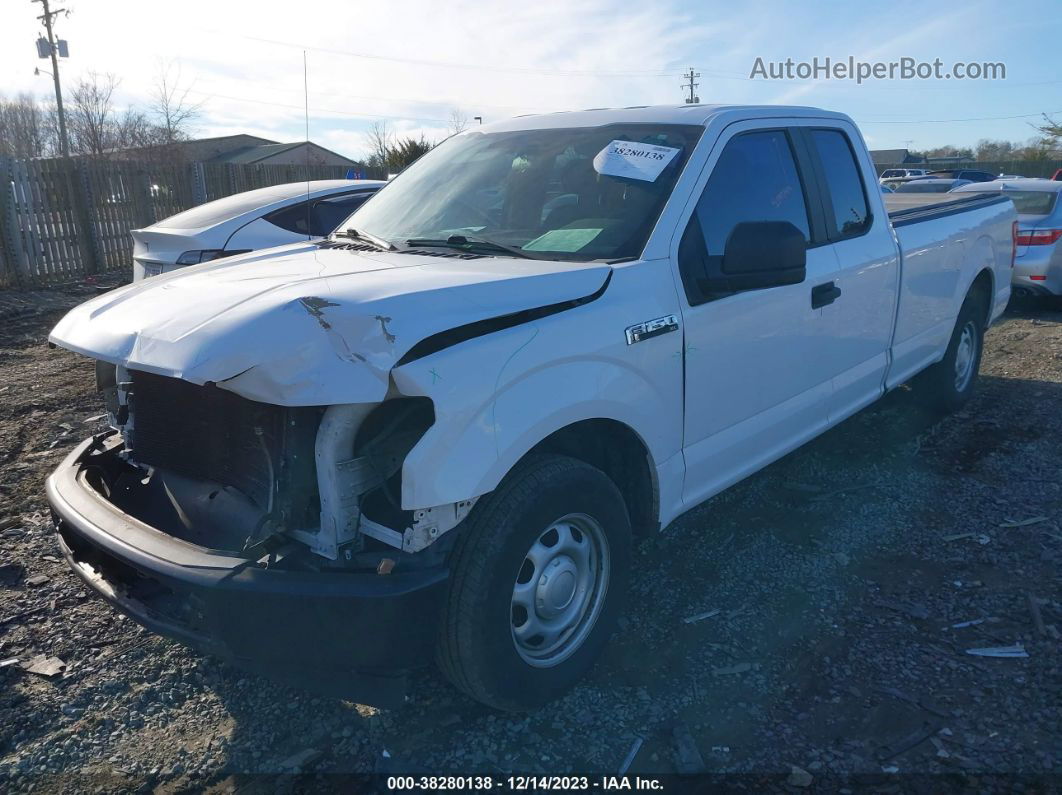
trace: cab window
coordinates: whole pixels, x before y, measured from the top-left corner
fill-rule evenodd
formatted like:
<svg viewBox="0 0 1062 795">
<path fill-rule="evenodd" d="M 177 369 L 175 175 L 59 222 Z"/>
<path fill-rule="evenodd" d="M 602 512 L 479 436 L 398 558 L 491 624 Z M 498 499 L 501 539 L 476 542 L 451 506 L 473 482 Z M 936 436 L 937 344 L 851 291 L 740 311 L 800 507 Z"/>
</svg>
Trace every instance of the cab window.
<svg viewBox="0 0 1062 795">
<path fill-rule="evenodd" d="M 836 232 L 832 236 L 838 239 L 860 235 L 869 227 L 870 213 L 862 179 L 853 151 L 846 135 L 839 130 L 827 129 L 816 129 L 811 132 L 813 144 L 818 155 L 825 178 L 830 205 L 826 210 L 831 213 Z"/>
</svg>

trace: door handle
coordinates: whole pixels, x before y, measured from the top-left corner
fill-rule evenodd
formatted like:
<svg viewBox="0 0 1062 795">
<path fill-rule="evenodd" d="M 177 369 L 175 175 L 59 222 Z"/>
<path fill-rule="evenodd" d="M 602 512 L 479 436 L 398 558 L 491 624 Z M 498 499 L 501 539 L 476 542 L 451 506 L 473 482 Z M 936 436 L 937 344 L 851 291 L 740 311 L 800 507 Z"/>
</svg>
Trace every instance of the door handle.
<svg viewBox="0 0 1062 795">
<path fill-rule="evenodd" d="M 835 282 L 830 282 L 818 285 L 812 288 L 811 295 L 811 308 L 816 309 L 832 303 L 841 295 L 841 289 L 836 286 Z"/>
</svg>

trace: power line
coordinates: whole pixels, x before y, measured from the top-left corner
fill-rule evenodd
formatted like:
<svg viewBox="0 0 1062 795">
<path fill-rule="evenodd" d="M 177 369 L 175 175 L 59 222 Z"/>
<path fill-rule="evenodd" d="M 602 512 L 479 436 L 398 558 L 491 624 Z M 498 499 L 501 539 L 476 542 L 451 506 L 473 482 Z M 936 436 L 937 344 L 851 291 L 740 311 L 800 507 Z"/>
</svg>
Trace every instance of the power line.
<svg viewBox="0 0 1062 795">
<path fill-rule="evenodd" d="M 1062 110 L 1055 111 L 1043 111 L 1032 113 L 1003 116 L 976 117 L 956 119 L 879 120 L 864 120 L 858 122 L 861 124 L 922 124 L 945 123 L 954 123 L 997 120 L 1008 120 L 1056 115 L 1062 114 Z"/>
<path fill-rule="evenodd" d="M 487 71 L 567 77 L 580 76 L 627 76 L 672 77 L 675 73 L 662 68 L 651 70 L 592 70 L 552 69 L 537 67 L 486 66 L 481 64 L 388 56 L 347 50 L 314 46 L 301 43 L 237 34 L 242 39 L 273 45 L 365 59 L 425 66 L 474 70 L 480 72 Z M 199 28 L 213 34 L 231 38 L 233 34 L 229 32 L 222 33 L 211 29 Z"/>
<path fill-rule="evenodd" d="M 347 116 L 358 118 L 373 118 L 393 120 L 394 119 L 443 123 L 449 123 L 449 119 L 392 115 L 375 114 L 320 108 L 312 108 L 316 113 Z M 304 111 L 304 106 L 274 102 L 194 90 L 189 89 L 189 93 L 195 94 L 211 99 L 215 98 L 295 110 L 300 112 Z"/>
</svg>

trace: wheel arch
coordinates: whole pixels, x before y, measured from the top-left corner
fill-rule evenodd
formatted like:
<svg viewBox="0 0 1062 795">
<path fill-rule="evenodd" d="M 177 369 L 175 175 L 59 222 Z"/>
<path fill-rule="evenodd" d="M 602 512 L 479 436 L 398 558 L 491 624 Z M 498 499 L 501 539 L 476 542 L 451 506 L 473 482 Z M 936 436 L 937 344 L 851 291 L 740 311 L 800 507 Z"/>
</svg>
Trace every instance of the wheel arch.
<svg viewBox="0 0 1062 795">
<path fill-rule="evenodd" d="M 614 419 L 596 418 L 576 422 L 555 431 L 529 450 L 520 460 L 539 453 L 557 453 L 582 461 L 600 470 L 610 478 L 624 496 L 633 531 L 636 537 L 642 537 L 659 528 L 659 485 L 651 454 L 643 439 L 629 426 Z"/>
</svg>

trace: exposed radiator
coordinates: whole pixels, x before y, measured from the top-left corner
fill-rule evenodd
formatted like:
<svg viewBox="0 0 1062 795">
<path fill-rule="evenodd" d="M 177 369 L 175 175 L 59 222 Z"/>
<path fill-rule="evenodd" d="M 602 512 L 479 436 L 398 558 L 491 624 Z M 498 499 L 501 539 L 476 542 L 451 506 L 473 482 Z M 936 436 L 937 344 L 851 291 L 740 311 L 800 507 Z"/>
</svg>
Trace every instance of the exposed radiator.
<svg viewBox="0 0 1062 795">
<path fill-rule="evenodd" d="M 131 458 L 139 463 L 173 471 L 193 478 L 212 481 L 236 488 L 264 508 L 269 502 L 271 465 L 275 477 L 279 477 L 282 467 L 286 409 L 249 400 L 213 386 L 198 386 L 178 379 L 133 371 L 131 392 L 132 440 Z"/>
</svg>

